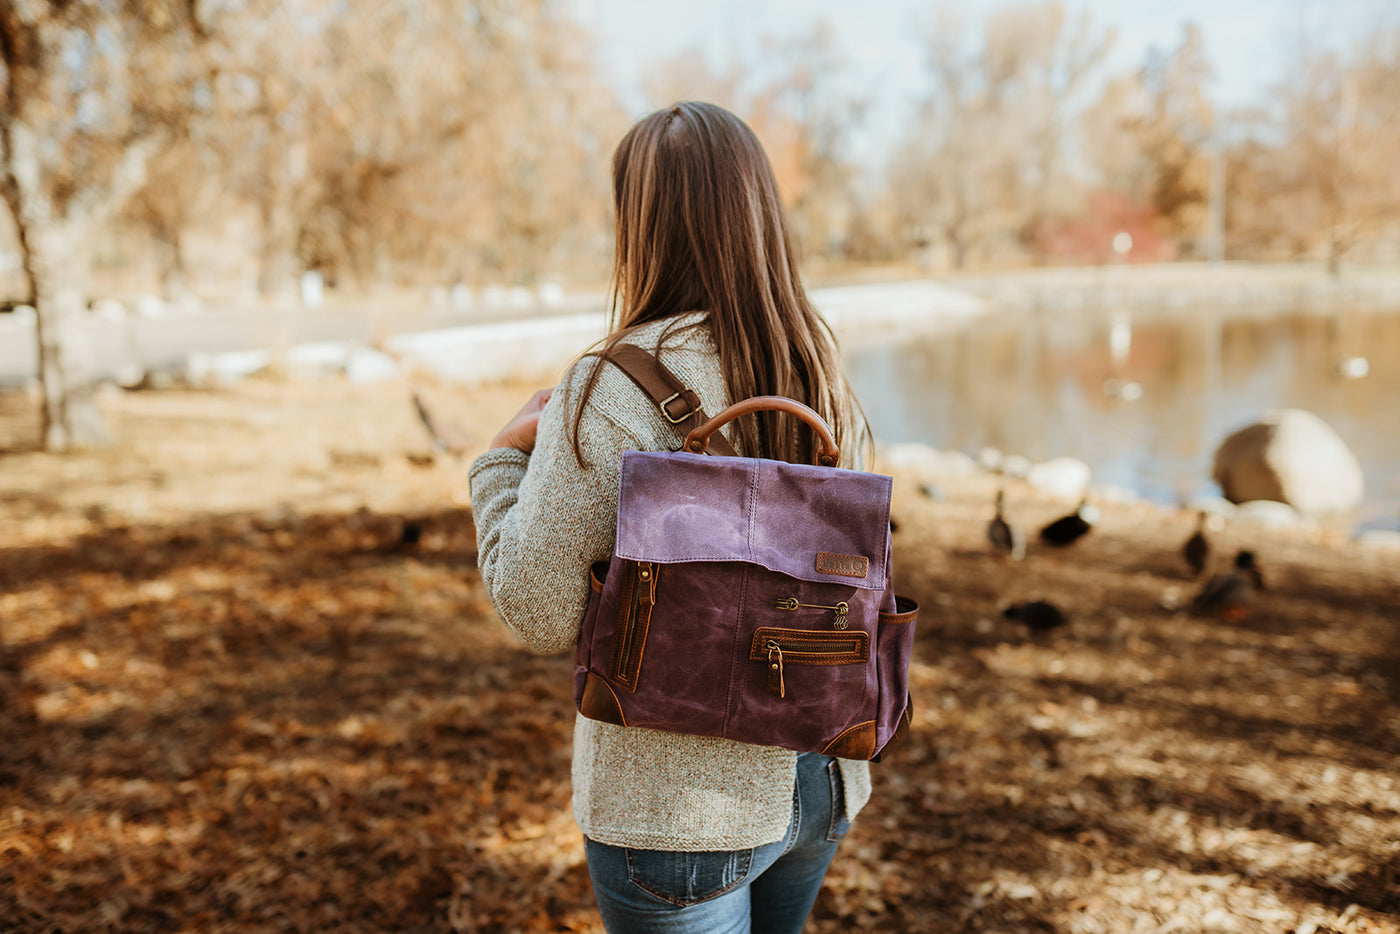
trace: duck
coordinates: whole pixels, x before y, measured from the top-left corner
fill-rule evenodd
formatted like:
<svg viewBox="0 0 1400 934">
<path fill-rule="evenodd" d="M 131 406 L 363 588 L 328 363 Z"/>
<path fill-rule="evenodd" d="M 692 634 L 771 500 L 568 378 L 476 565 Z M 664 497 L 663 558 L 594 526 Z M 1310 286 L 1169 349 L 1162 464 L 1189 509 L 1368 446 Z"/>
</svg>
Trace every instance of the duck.
<svg viewBox="0 0 1400 934">
<path fill-rule="evenodd" d="M 1193 572 L 1193 576 L 1199 576 L 1205 568 L 1210 552 L 1210 546 L 1205 534 L 1208 513 L 1203 510 L 1198 513 L 1195 531 L 1185 542 L 1182 547 L 1182 555 Z"/>
<path fill-rule="evenodd" d="M 1214 575 L 1197 594 L 1191 605 L 1191 610 L 1194 614 L 1204 616 L 1218 616 L 1228 621 L 1239 621 L 1248 616 L 1254 596 L 1266 587 L 1263 576 L 1258 566 L 1254 552 L 1250 550 L 1240 550 L 1236 555 L 1230 570 Z"/>
<path fill-rule="evenodd" d="M 1055 520 L 1042 528 L 1039 534 L 1041 539 L 1047 544 L 1058 547 L 1070 545 L 1089 532 L 1099 517 L 1099 510 L 1084 498 L 1080 502 L 1074 512 Z"/>
<path fill-rule="evenodd" d="M 1013 560 L 1022 560 L 1025 555 L 1025 538 L 1020 529 L 1007 521 L 1004 516 L 1004 490 L 998 489 L 995 502 L 995 515 L 989 522 L 987 528 L 987 536 L 994 549 L 1007 555 Z"/>
<path fill-rule="evenodd" d="M 1034 633 L 1046 632 L 1064 625 L 1068 622 L 1065 614 L 1056 605 L 1044 600 L 1037 599 L 1008 606 L 1002 613 L 1003 617 L 1021 622 Z"/>
</svg>

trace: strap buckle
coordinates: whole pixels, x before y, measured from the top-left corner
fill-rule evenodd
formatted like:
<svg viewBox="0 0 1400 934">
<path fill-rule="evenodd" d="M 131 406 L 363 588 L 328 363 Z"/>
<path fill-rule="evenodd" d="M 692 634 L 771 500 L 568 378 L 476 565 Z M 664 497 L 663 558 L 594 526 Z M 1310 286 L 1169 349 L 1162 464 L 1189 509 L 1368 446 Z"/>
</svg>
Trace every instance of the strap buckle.
<svg viewBox="0 0 1400 934">
<path fill-rule="evenodd" d="M 659 407 L 664 418 L 673 425 L 678 425 L 692 417 L 698 408 L 698 397 L 691 389 L 687 388 L 675 393 L 658 403 Z M 669 404 L 678 400 L 685 401 L 690 408 L 678 417 L 672 416 L 668 408 Z"/>
</svg>

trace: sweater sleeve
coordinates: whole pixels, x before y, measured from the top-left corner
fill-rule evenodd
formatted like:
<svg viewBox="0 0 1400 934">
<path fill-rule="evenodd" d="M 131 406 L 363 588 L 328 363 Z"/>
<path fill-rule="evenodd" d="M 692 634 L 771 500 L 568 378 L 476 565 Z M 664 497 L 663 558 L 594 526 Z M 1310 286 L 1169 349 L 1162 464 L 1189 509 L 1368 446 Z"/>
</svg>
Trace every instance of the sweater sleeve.
<svg viewBox="0 0 1400 934">
<path fill-rule="evenodd" d="M 609 559 L 614 545 L 621 452 L 642 447 L 636 435 L 615 420 L 599 402 L 605 380 L 601 380 L 578 428 L 587 466 L 581 467 L 574 455 L 571 430 L 583 384 L 596 358 L 587 358 L 572 368 L 541 414 L 534 453 L 528 455 L 508 448 L 489 451 L 473 462 L 469 474 L 481 576 L 498 615 L 533 653 L 558 653 L 574 647 L 589 594 L 588 569 L 592 563 Z"/>
</svg>

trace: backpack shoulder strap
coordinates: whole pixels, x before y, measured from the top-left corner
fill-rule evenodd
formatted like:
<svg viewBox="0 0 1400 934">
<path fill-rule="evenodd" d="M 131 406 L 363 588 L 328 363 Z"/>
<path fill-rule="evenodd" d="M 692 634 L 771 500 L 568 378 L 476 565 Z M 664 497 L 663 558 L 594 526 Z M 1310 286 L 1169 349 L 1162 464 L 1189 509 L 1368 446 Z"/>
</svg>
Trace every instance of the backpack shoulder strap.
<svg viewBox="0 0 1400 934">
<path fill-rule="evenodd" d="M 684 435 L 705 422 L 707 418 L 697 394 L 685 385 L 651 353 L 636 345 L 621 343 L 616 345 L 605 355 L 605 359 L 617 366 L 657 404 L 663 417 Z M 720 433 L 716 432 L 710 439 L 710 448 L 722 456 L 737 456 L 737 452 Z"/>
</svg>

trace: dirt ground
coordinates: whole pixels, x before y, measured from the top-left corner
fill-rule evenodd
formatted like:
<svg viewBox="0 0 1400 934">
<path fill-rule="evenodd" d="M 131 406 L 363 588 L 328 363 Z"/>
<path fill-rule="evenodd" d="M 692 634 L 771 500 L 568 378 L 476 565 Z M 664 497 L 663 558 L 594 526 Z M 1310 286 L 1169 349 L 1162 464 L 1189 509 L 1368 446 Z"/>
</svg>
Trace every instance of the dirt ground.
<svg viewBox="0 0 1400 934">
<path fill-rule="evenodd" d="M 57 456 L 38 452 L 35 402 L 24 395 L 0 396 L 0 932 L 167 931 L 601 931 L 568 802 L 571 658 L 529 656 L 494 617 L 478 580 L 464 459 L 433 455 L 402 382 L 371 385 L 255 379 L 225 390 L 114 394 L 103 401 L 120 443 L 106 452 Z M 940 478 L 938 498 L 922 494 L 918 477 L 896 476 L 897 587 L 922 603 L 913 673 L 915 720 L 909 744 L 875 767 L 876 793 L 838 854 L 807 929 L 836 932 L 1400 932 L 1400 556 L 1322 532 L 1229 527 L 1216 534 L 1216 554 L 1254 548 L 1269 582 L 1248 619 L 1228 623 L 1183 612 L 1197 586 L 1179 555 L 1193 517 L 1143 504 L 1103 503 L 1104 519 L 1085 540 L 1061 552 L 1035 546 L 1022 564 L 1003 563 L 984 544 L 997 477 Z M 528 392 L 510 385 L 471 390 L 430 383 L 421 388 L 435 409 L 466 427 L 477 450 Z M 1040 596 L 1065 608 L 1069 625 L 1036 637 L 999 614 L 1007 602 Z M 1014 481 L 1007 485 L 1009 515 L 1030 530 L 1070 508 Z"/>
</svg>

